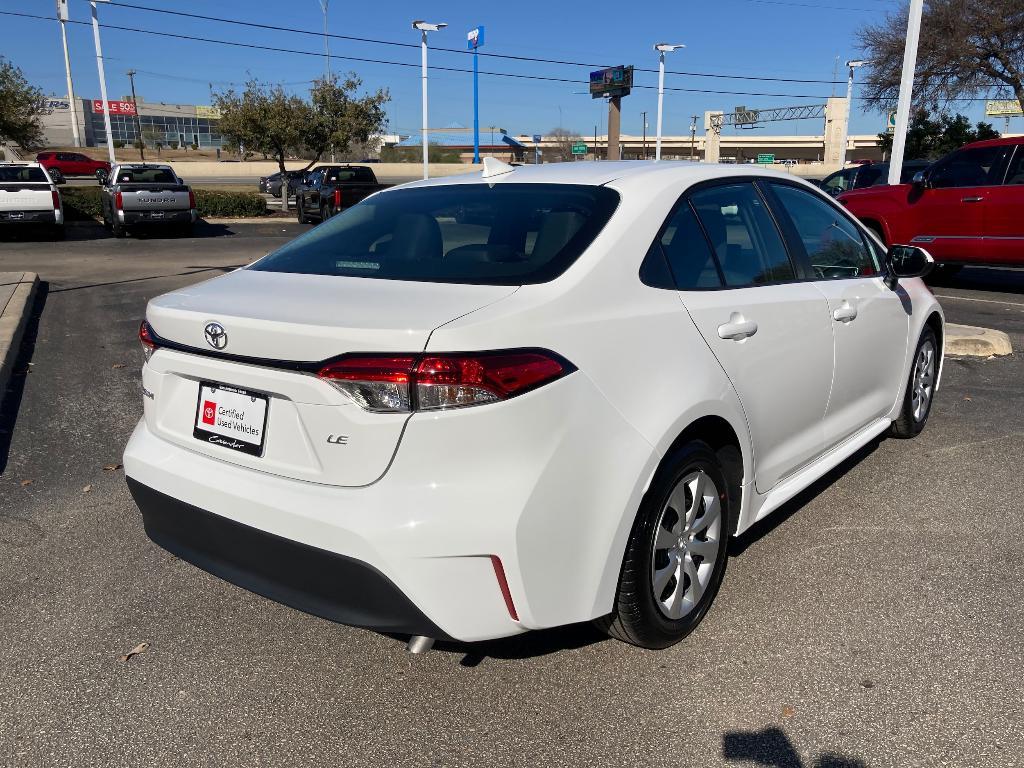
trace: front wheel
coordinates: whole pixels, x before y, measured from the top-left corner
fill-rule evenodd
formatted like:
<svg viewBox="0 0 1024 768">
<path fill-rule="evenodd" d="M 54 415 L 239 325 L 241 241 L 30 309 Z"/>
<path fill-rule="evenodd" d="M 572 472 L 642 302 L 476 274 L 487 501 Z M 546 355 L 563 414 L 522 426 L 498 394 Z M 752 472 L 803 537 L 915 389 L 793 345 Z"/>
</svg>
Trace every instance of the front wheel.
<svg viewBox="0 0 1024 768">
<path fill-rule="evenodd" d="M 915 352 L 902 408 L 898 418 L 892 423 L 891 434 L 899 438 L 911 438 L 917 436 L 924 428 L 929 417 L 934 395 L 938 372 L 939 354 L 937 339 L 933 330 L 926 326 L 922 334 Z"/>
<path fill-rule="evenodd" d="M 727 481 L 719 458 L 706 443 L 694 440 L 672 453 L 663 463 L 642 503 L 628 541 L 612 613 L 596 623 L 612 637 L 647 649 L 662 649 L 677 643 L 693 631 L 707 613 L 719 589 L 726 567 L 728 538 L 732 530 L 732 506 Z"/>
</svg>

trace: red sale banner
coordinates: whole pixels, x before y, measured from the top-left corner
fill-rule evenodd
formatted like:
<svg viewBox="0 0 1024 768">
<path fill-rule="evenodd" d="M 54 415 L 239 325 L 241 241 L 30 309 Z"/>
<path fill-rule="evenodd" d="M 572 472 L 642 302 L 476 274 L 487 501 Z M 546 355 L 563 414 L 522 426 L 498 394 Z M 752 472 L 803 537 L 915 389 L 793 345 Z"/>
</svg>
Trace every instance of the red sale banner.
<svg viewBox="0 0 1024 768">
<path fill-rule="evenodd" d="M 134 103 L 130 101 L 108 101 L 110 114 L 136 115 L 136 107 Z M 103 114 L 103 104 L 102 100 L 93 100 L 93 109 L 94 113 Z"/>
</svg>

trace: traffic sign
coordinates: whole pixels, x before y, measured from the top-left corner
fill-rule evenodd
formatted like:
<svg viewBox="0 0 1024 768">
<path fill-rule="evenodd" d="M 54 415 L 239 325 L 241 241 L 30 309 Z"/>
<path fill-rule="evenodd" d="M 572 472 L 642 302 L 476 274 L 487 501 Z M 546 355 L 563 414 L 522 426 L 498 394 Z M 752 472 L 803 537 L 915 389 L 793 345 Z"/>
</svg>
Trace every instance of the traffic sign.
<svg viewBox="0 0 1024 768">
<path fill-rule="evenodd" d="M 469 31 L 467 35 L 467 47 L 469 50 L 473 50 L 483 46 L 484 44 L 484 26 L 480 26 Z"/>
<path fill-rule="evenodd" d="M 775 160 L 775 155 L 770 153 L 762 153 L 757 155 L 757 163 L 762 164 L 774 164 Z"/>
<path fill-rule="evenodd" d="M 577 142 L 572 145 L 571 151 L 573 155 L 583 155 L 587 154 L 588 149 L 586 144 L 582 142 Z"/>
<path fill-rule="evenodd" d="M 538 134 L 534 134 L 532 137 L 533 141 L 535 144 L 539 144 L 542 140 L 542 135 Z"/>
<path fill-rule="evenodd" d="M 896 133 L 895 132 L 897 114 L 896 111 L 891 111 L 888 113 L 887 124 L 887 133 L 892 134 Z"/>
</svg>

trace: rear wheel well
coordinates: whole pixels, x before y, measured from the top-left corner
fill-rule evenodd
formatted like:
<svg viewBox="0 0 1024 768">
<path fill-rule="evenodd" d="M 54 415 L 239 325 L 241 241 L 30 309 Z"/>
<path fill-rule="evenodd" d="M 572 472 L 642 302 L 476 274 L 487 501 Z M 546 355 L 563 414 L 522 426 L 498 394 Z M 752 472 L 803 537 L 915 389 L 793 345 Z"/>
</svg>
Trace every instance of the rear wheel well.
<svg viewBox="0 0 1024 768">
<path fill-rule="evenodd" d="M 735 526 L 738 522 L 742 494 L 743 472 L 743 458 L 740 440 L 729 422 L 719 416 L 707 416 L 699 419 L 689 425 L 678 435 L 670 446 L 665 455 L 669 455 L 687 443 L 696 440 L 704 442 L 713 450 L 721 464 L 728 483 L 729 498 L 734 507 L 732 516 L 735 534 Z"/>
<path fill-rule="evenodd" d="M 940 360 L 941 358 L 941 352 L 944 348 L 943 327 L 942 321 L 938 313 L 939 312 L 934 312 L 926 319 L 926 325 L 932 329 L 935 334 L 940 353 Z"/>
</svg>

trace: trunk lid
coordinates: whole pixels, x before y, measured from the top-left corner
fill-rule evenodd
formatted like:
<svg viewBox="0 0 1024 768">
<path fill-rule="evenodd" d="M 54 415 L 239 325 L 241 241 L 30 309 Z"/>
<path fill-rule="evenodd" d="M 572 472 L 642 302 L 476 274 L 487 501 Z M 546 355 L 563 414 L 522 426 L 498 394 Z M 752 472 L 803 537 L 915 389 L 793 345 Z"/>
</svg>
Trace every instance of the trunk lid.
<svg viewBox="0 0 1024 768">
<path fill-rule="evenodd" d="M 160 338 L 213 353 L 204 333 L 207 324 L 218 323 L 228 339 L 220 352 L 251 359 L 236 361 L 170 349 L 157 350 L 144 370 L 145 411 L 148 428 L 167 440 L 224 461 L 291 478 L 332 485 L 355 486 L 370 484 L 383 476 L 395 452 L 409 413 L 368 413 L 310 370 L 289 370 L 288 363 L 315 362 L 354 352 L 420 352 L 435 328 L 515 293 L 516 286 L 454 285 L 249 271 L 244 269 L 152 300 L 146 317 Z M 233 449 L 205 434 L 196 436 L 210 392 L 199 388 L 205 383 L 239 389 L 267 398 L 263 448 L 256 455 Z M 262 414 L 263 403 L 257 398 L 250 404 Z"/>
<path fill-rule="evenodd" d="M 36 210 L 50 210 L 54 208 L 50 185 L 46 183 L 15 182 L 0 184 L 0 210 L 9 211 Z"/>
<path fill-rule="evenodd" d="M 188 210 L 190 206 L 189 191 L 187 185 L 148 183 L 146 184 L 122 184 L 117 187 L 122 196 L 122 208 L 126 211 L 149 211 Z"/>
</svg>

